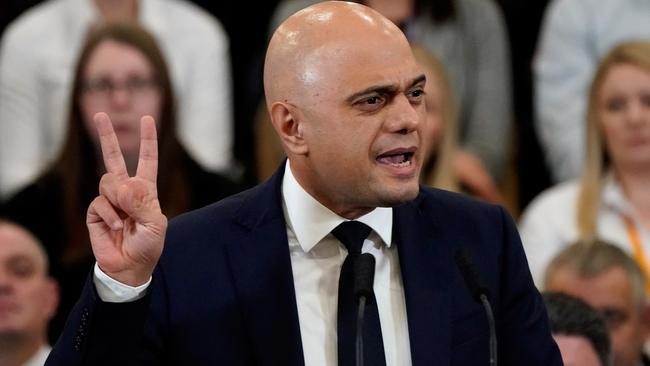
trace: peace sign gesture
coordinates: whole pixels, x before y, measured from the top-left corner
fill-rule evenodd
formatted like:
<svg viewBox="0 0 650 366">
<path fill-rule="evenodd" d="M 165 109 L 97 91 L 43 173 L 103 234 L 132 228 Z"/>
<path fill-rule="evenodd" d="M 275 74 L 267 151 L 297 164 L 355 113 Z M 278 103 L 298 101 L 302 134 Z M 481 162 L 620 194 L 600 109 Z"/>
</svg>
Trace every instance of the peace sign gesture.
<svg viewBox="0 0 650 366">
<path fill-rule="evenodd" d="M 132 178 L 128 175 L 124 159 L 110 119 L 107 114 L 99 112 L 93 117 L 99 136 L 104 163 L 107 171 L 102 177 L 99 186 L 99 196 L 92 201 L 87 212 L 87 225 L 94 254 L 100 269 L 112 278 L 127 285 L 136 286 L 144 284 L 150 277 L 162 253 L 164 238 L 167 226 L 167 219 L 161 212 L 156 185 L 158 162 L 157 138 L 155 122 L 152 117 L 146 116 L 141 119 L 140 153 L 136 175 Z"/>
</svg>

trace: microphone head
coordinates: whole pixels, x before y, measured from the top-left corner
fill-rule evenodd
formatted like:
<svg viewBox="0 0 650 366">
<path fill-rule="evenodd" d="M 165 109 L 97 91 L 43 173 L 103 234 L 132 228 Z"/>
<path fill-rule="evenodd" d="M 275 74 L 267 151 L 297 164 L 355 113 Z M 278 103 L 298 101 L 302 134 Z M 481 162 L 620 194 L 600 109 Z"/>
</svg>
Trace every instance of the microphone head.
<svg viewBox="0 0 650 366">
<path fill-rule="evenodd" d="M 480 303 L 481 301 L 480 296 L 483 294 L 489 297 L 489 289 L 483 282 L 480 275 L 475 266 L 468 251 L 465 249 L 461 249 L 456 252 L 454 257 L 457 265 L 464 279 L 465 283 L 469 289 L 473 298 Z"/>
<path fill-rule="evenodd" d="M 354 270 L 354 298 L 357 302 L 361 296 L 365 297 L 367 302 L 370 302 L 374 296 L 373 287 L 375 268 L 375 259 L 373 255 L 369 253 L 362 253 L 356 260 Z"/>
</svg>

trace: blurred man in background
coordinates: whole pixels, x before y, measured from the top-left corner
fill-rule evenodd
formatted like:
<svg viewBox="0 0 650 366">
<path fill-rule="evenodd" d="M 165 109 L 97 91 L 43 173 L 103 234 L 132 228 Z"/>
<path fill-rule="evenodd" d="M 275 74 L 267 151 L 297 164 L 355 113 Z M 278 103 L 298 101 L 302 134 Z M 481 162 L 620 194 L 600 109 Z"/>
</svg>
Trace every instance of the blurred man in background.
<svg viewBox="0 0 650 366">
<path fill-rule="evenodd" d="M 45 252 L 38 241 L 29 232 L 17 225 L 0 219 L 0 365 L 7 366 L 32 366 L 43 365 L 50 350 L 47 340 L 47 326 L 58 305 L 58 288 L 56 282 L 48 276 L 48 262 Z"/>
</svg>

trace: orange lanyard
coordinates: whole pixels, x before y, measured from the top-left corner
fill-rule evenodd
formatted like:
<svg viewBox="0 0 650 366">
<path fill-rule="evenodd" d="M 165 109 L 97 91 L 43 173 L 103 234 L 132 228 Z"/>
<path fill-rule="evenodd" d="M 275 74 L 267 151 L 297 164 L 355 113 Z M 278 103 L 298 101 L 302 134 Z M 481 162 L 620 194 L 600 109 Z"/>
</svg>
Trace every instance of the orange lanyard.
<svg viewBox="0 0 650 366">
<path fill-rule="evenodd" d="M 647 259 L 644 253 L 643 247 L 637 231 L 633 223 L 628 217 L 624 217 L 627 233 L 633 248 L 634 254 L 634 258 L 637 263 L 643 272 L 646 278 L 646 291 L 650 296 L 650 282 L 648 281 L 650 278 L 648 268 L 649 270 Z"/>
</svg>

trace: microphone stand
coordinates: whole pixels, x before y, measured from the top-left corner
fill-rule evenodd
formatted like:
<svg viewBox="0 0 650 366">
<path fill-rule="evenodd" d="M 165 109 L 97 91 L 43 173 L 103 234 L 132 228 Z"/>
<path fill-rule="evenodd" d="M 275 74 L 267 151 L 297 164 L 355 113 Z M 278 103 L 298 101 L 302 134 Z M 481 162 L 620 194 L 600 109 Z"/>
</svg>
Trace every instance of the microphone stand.
<svg viewBox="0 0 650 366">
<path fill-rule="evenodd" d="M 496 329 L 495 322 L 492 309 L 490 304 L 485 293 L 481 293 L 479 297 L 482 303 L 485 310 L 488 322 L 490 333 L 489 345 L 490 355 L 490 366 L 497 366 L 497 344 Z"/>
<path fill-rule="evenodd" d="M 490 335 L 489 344 L 489 351 L 490 357 L 489 362 L 490 366 L 497 366 L 497 341 L 495 321 L 491 306 L 488 300 L 489 289 L 483 282 L 479 273 L 474 265 L 470 255 L 464 248 L 455 253 L 455 259 L 462 276 L 474 299 L 482 304 L 485 310 L 489 328 Z"/>
</svg>

